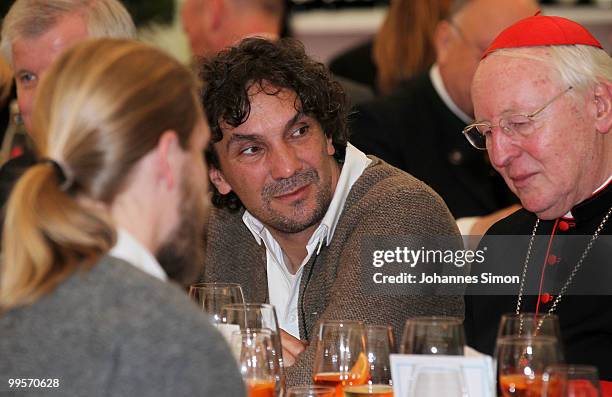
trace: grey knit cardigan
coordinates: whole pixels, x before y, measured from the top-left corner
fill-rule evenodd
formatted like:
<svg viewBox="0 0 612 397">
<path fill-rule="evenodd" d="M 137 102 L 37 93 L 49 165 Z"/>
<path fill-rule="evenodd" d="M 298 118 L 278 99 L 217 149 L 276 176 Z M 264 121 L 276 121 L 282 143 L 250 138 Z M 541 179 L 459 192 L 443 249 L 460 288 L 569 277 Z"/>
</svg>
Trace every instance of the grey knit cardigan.
<svg viewBox="0 0 612 397">
<path fill-rule="evenodd" d="M 403 286 L 399 294 L 391 285 L 387 295 L 368 289 L 361 276 L 365 267 L 371 265 L 362 260 L 361 250 L 363 243 L 377 236 L 453 236 L 455 244 L 452 248 L 460 249 L 461 245 L 456 224 L 445 204 L 437 194 L 421 181 L 371 155 L 372 161 L 351 189 L 330 244 L 322 249 L 319 255 L 313 255 L 303 270 L 299 296 L 298 311 L 301 340 L 315 341 L 316 323 L 324 319 L 361 320 L 368 324 L 386 324 L 393 325 L 397 339 L 407 318 L 425 315 L 447 315 L 464 317 L 463 297 L 459 295 L 424 295 L 419 289 Z M 236 282 L 242 285 L 246 300 L 252 302 L 268 302 L 265 246 L 257 243 L 242 221 L 243 211 L 231 212 L 225 209 L 213 209 L 209 221 L 206 245 L 206 258 L 202 281 Z M 312 383 L 312 368 L 315 352 L 315 343 L 311 343 L 292 367 L 287 368 L 287 386 Z"/>
</svg>

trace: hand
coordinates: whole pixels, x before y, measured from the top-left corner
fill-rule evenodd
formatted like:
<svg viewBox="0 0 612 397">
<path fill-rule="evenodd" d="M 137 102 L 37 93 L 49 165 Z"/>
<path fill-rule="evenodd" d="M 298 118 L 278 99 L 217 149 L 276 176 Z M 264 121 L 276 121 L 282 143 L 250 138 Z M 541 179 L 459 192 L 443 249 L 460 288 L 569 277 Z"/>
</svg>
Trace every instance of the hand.
<svg viewBox="0 0 612 397">
<path fill-rule="evenodd" d="M 294 364 L 299 354 L 304 351 L 308 344 L 307 342 L 301 340 L 294 337 L 285 331 L 281 329 L 280 331 L 281 335 L 281 342 L 283 353 L 283 363 L 285 367 L 290 366 Z"/>
</svg>

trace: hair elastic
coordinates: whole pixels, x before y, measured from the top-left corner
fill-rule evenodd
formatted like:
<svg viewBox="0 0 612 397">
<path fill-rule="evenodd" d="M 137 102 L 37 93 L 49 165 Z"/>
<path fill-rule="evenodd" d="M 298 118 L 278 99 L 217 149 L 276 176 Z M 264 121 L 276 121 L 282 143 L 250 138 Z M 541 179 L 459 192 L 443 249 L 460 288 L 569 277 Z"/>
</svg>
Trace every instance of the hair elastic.
<svg viewBox="0 0 612 397">
<path fill-rule="evenodd" d="M 69 178 L 64 168 L 60 163 L 55 160 L 48 158 L 42 158 L 39 162 L 39 164 L 49 164 L 53 166 L 54 173 L 55 173 L 60 185 L 60 189 L 63 191 L 67 191 L 71 187 L 73 182 L 72 178 Z"/>
</svg>

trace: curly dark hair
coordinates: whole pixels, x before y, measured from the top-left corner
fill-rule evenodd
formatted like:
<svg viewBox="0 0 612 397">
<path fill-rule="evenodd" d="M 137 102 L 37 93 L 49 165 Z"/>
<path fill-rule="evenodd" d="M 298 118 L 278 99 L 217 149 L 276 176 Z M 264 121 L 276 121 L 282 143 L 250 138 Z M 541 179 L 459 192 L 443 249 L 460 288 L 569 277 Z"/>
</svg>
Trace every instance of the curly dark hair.
<svg viewBox="0 0 612 397">
<path fill-rule="evenodd" d="M 247 38 L 236 46 L 220 52 L 216 57 L 202 62 L 200 72 L 204 85 L 202 92 L 202 102 L 208 118 L 212 135 L 211 143 L 205 153 L 208 165 L 219 169 L 219 161 L 212 144 L 223 139 L 222 122 L 235 128 L 245 122 L 250 115 L 250 100 L 248 92 L 253 85 L 266 86 L 266 94 L 277 95 L 283 88 L 297 93 L 295 109 L 319 122 L 326 136 L 331 137 L 335 150 L 335 158 L 341 162 L 344 158 L 348 136 L 347 117 L 347 102 L 345 94 L 339 83 L 332 80 L 329 72 L 323 64 L 313 60 L 306 55 L 303 45 L 299 41 L 287 38 L 276 41 L 271 41 L 259 38 Z M 213 184 L 213 203 L 216 207 L 237 210 L 243 206 L 240 200 L 233 191 L 226 195 L 220 194 Z"/>
</svg>

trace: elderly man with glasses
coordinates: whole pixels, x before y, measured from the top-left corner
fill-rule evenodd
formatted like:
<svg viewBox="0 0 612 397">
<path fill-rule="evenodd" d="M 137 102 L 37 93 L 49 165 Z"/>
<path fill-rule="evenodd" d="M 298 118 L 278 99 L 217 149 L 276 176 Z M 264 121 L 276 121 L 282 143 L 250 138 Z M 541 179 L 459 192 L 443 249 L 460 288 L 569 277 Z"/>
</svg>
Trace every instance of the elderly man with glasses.
<svg viewBox="0 0 612 397">
<path fill-rule="evenodd" d="M 567 19 L 537 15 L 518 22 L 500 34 L 485 53 L 475 75 L 472 92 L 476 121 L 462 131 L 474 148 L 487 151 L 492 165 L 503 177 L 508 186 L 519 198 L 524 208 L 495 224 L 486 234 L 480 245 L 486 252 L 486 261 L 471 268 L 477 277 L 484 272 L 500 272 L 520 280 L 510 285 L 480 285 L 469 288 L 473 295 L 467 297 L 466 328 L 469 344 L 486 353 L 492 354 L 500 316 L 505 313 L 534 312 L 538 314 L 559 316 L 562 343 L 566 362 L 574 364 L 589 364 L 597 366 L 602 379 L 612 381 L 612 272 L 610 265 L 612 221 L 612 115 L 612 60 L 599 43 L 585 28 Z M 524 329 L 525 333 L 537 331 Z"/>
</svg>

